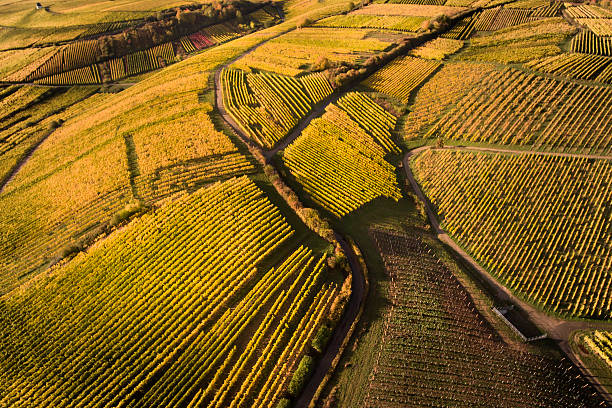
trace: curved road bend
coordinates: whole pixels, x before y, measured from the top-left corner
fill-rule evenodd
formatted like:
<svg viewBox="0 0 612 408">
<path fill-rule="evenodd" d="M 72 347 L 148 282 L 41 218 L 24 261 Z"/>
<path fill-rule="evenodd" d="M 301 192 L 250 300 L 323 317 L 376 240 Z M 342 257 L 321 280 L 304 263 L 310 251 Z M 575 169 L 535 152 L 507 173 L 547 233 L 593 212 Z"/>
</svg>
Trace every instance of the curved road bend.
<svg viewBox="0 0 612 408">
<path fill-rule="evenodd" d="M 365 280 L 362 268 L 351 246 L 338 233 L 334 233 L 336 238 L 346 255 L 350 266 L 352 279 L 352 287 L 351 294 L 344 313 L 340 321 L 336 327 L 332 338 L 329 342 L 324 353 L 319 360 L 316 368 L 311 378 L 304 388 L 300 396 L 293 406 L 296 408 L 307 408 L 322 381 L 331 369 L 332 362 L 340 350 L 341 346 L 348 334 L 351 327 L 359 312 L 360 307 L 365 295 Z"/>
<path fill-rule="evenodd" d="M 441 228 L 432 204 L 422 191 L 413 175 L 409 165 L 410 158 L 417 155 L 423 151 L 432 148 L 431 146 L 424 146 L 412 150 L 405 154 L 403 161 L 404 171 L 417 196 L 423 203 L 430 222 L 438 238 L 452 249 L 466 262 L 472 267 L 494 292 L 493 294 L 498 300 L 509 301 L 520 307 L 528 315 L 529 319 L 558 344 L 561 349 L 574 363 L 608 403 L 612 407 L 612 394 L 608 393 L 598 380 L 574 353 L 571 349 L 569 340 L 572 333 L 577 330 L 592 330 L 597 329 L 612 330 L 612 322 L 570 321 L 547 315 L 530 304 L 520 299 L 495 279 L 473 258 L 467 253 Z M 468 150 L 479 150 L 488 152 L 509 153 L 534 153 L 548 155 L 558 155 L 560 154 L 532 151 L 519 152 L 502 149 L 488 148 L 484 149 L 474 148 Z"/>
<path fill-rule="evenodd" d="M 336 102 L 347 91 L 341 92 L 334 92 L 315 105 L 308 115 L 300 119 L 295 127 L 280 141 L 272 149 L 268 150 L 263 149 L 248 137 L 244 132 L 240 126 L 226 110 L 223 99 L 223 88 L 221 82 L 220 75 L 222 70 L 244 56 L 252 52 L 260 46 L 271 40 L 294 29 L 292 29 L 277 35 L 255 46 L 239 56 L 224 64 L 216 70 L 214 79 L 215 85 L 215 98 L 218 111 L 223 118 L 244 143 L 257 149 L 260 150 L 267 163 L 276 154 L 280 151 L 283 150 L 293 142 L 310 123 L 312 120 L 322 115 L 325 111 L 328 104 Z"/>
</svg>

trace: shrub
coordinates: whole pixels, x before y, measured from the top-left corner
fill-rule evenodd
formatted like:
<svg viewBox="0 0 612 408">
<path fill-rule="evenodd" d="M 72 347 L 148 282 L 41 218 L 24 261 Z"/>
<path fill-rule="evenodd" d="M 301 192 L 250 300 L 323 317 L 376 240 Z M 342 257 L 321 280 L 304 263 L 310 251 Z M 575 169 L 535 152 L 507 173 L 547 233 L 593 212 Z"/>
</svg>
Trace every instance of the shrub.
<svg viewBox="0 0 612 408">
<path fill-rule="evenodd" d="M 331 307 L 330 311 L 330 315 L 329 320 L 335 323 L 339 321 L 344 311 L 345 306 L 349 300 L 352 288 L 352 275 L 349 274 L 345 279 L 342 287 L 339 293 L 334 300 Z"/>
<path fill-rule="evenodd" d="M 329 59 L 325 57 L 322 56 L 317 59 L 318 60 L 314 63 L 312 71 L 322 71 L 331 67 L 331 63 Z"/>
<path fill-rule="evenodd" d="M 304 18 L 300 19 L 296 25 L 296 26 L 298 29 L 304 27 L 305 27 L 311 24 L 311 20 L 308 18 Z"/>
<path fill-rule="evenodd" d="M 288 386 L 288 390 L 289 394 L 295 397 L 299 395 L 309 378 L 311 374 L 314 367 L 314 360 L 311 356 L 305 355 L 300 362 Z"/>
<path fill-rule="evenodd" d="M 144 208 L 141 202 L 132 203 L 128 204 L 122 209 L 115 214 L 111 219 L 110 224 L 112 226 L 116 226 L 122 223 L 129 218 L 135 214 L 140 212 L 144 210 Z"/>
<path fill-rule="evenodd" d="M 80 245 L 76 244 L 70 244 L 62 248 L 62 249 L 60 253 L 61 258 L 71 257 L 69 256 L 75 255 L 82 251 L 83 248 Z"/>
<path fill-rule="evenodd" d="M 277 403 L 276 408 L 289 408 L 291 404 L 289 399 L 285 398 L 283 398 Z"/>
<path fill-rule="evenodd" d="M 330 339 L 333 332 L 331 328 L 326 325 L 322 325 L 319 329 L 312 342 L 312 346 L 317 352 L 322 353 Z"/>
</svg>

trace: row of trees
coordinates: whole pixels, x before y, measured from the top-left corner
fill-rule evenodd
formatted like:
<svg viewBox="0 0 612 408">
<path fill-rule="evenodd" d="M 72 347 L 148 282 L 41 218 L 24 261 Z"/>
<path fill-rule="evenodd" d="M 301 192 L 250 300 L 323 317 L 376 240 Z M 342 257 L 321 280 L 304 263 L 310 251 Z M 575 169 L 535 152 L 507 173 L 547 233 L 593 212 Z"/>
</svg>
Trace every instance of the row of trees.
<svg viewBox="0 0 612 408">
<path fill-rule="evenodd" d="M 215 24 L 235 18 L 242 19 L 244 15 L 253 11 L 261 6 L 244 0 L 231 1 L 227 0 L 221 0 L 210 3 L 185 6 L 160 12 L 155 16 L 148 17 L 143 24 L 125 30 L 119 33 L 101 36 L 98 40 L 101 52 L 99 60 L 122 56 L 134 51 L 152 47 L 159 44 L 175 40 L 183 36 L 195 32 L 204 27 Z"/>
</svg>

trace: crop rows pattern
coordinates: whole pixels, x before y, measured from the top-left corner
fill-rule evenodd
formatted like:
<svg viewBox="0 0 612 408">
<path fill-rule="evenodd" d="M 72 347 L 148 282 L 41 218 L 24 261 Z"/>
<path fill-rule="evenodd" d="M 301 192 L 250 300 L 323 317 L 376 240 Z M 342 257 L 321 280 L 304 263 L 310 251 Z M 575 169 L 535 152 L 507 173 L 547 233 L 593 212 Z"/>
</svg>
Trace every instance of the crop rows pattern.
<svg viewBox="0 0 612 408">
<path fill-rule="evenodd" d="M 292 76 L 304 75 L 314 68 L 319 60 L 326 59 L 333 63 L 363 61 L 369 56 L 386 49 L 390 45 L 390 40 L 384 40 L 372 37 L 370 30 L 341 28 L 311 27 L 304 27 L 298 30 L 294 30 L 263 44 L 234 63 L 231 67 L 242 69 L 246 71 L 257 70 Z"/>
<path fill-rule="evenodd" d="M 494 18 L 489 26 L 484 30 L 489 31 L 493 31 L 520 24 L 528 22 L 530 18 L 532 11 L 530 10 L 501 8 Z"/>
<path fill-rule="evenodd" d="M 313 200 L 339 218 L 378 197 L 388 197 L 397 200 L 401 198 L 393 166 L 383 159 L 388 152 L 400 152 L 392 141 L 390 132 L 395 126 L 395 118 L 365 96 L 352 93 L 338 100 L 338 106 L 332 104 L 327 107 L 325 115 L 312 121 L 297 139 L 284 151 L 283 161 L 292 175 Z"/>
<path fill-rule="evenodd" d="M 342 28 L 372 28 L 393 30 L 402 31 L 417 31 L 423 22 L 427 20 L 427 17 L 402 16 L 388 16 L 368 15 L 348 14 L 329 17 L 318 21 L 314 26 Z"/>
<path fill-rule="evenodd" d="M 287 134 L 311 109 L 314 105 L 332 93 L 332 89 L 327 79 L 320 73 L 313 73 L 298 79 L 274 74 L 248 74 L 240 70 L 226 69 L 221 74 L 222 79 L 224 103 L 229 112 L 251 138 L 263 147 L 270 148 Z"/>
<path fill-rule="evenodd" d="M 575 6 L 571 6 L 566 8 L 567 13 L 572 17 L 577 18 L 612 18 L 612 11 L 597 6 L 591 5 L 579 5 Z"/>
<path fill-rule="evenodd" d="M 421 46 L 411 51 L 411 55 L 427 59 L 443 60 L 447 56 L 453 54 L 463 47 L 464 43 L 462 40 L 457 40 L 442 38 L 437 38 L 427 42 Z"/>
<path fill-rule="evenodd" d="M 589 30 L 583 30 L 573 38 L 570 44 L 570 48 L 571 52 L 592 54 L 607 56 L 612 56 L 612 37 L 599 37 Z"/>
<path fill-rule="evenodd" d="M 447 231 L 496 277 L 508 287 L 547 310 L 567 316 L 609 319 L 612 314 L 612 244 L 610 203 L 612 198 L 612 166 L 610 161 L 530 154 L 490 155 L 448 150 L 433 150 L 418 156 L 413 162 L 415 173 L 422 187 L 437 209 Z"/>
<path fill-rule="evenodd" d="M 26 78 L 27 81 L 38 79 L 85 66 L 90 65 L 95 63 L 99 53 L 99 49 L 97 40 L 85 40 L 72 43 L 61 48 Z"/>
<path fill-rule="evenodd" d="M 228 23 L 223 23 L 204 28 L 200 31 L 216 43 L 223 43 L 231 40 L 241 35 L 241 33 L 233 26 Z"/>
<path fill-rule="evenodd" d="M 398 4 L 410 4 L 429 5 L 436 5 L 441 6 L 445 4 L 447 0 L 389 0 L 385 3 Z"/>
<path fill-rule="evenodd" d="M 213 108 L 210 104 L 200 104 L 204 108 L 192 112 L 186 113 L 177 118 L 145 126 L 130 134 L 137 159 L 138 173 L 135 179 L 137 190 L 140 197 L 148 202 L 153 203 L 180 190 L 192 191 L 205 183 L 238 175 L 255 172 L 255 168 L 245 156 L 239 152 L 236 146 L 228 136 L 215 129 L 209 115 Z"/>
<path fill-rule="evenodd" d="M 164 43 L 149 49 L 126 55 L 123 59 L 125 66 L 125 74 L 129 76 L 156 69 L 160 68 L 169 63 L 174 62 L 175 58 L 174 48 L 172 43 Z"/>
<path fill-rule="evenodd" d="M 562 9 L 563 3 L 559 1 L 551 1 L 549 5 L 541 7 L 534 9 L 532 13 L 531 12 L 531 17 L 554 17 L 559 15 Z"/>
<path fill-rule="evenodd" d="M 460 20 L 455 26 L 446 32 L 441 35 L 442 38 L 460 40 L 467 40 L 474 31 L 479 18 L 480 13 L 477 12 Z"/>
<path fill-rule="evenodd" d="M 524 65 L 535 70 L 551 74 L 565 76 L 573 79 L 590 80 L 607 83 L 612 80 L 607 74 L 612 64 L 612 58 L 603 56 L 595 55 L 571 53 L 566 53 L 555 56 L 549 57 L 539 60 L 535 60 Z M 598 75 L 603 72 L 603 77 Z"/>
<path fill-rule="evenodd" d="M 581 24 L 587 26 L 596 36 L 605 36 L 609 37 L 612 36 L 612 18 L 577 18 L 576 20 Z"/>
<path fill-rule="evenodd" d="M 0 372 L 0 404 L 13 407 L 28 406 L 134 406 L 200 406 L 204 405 L 245 407 L 262 394 L 272 405 L 286 382 L 290 371 L 308 346 L 335 295 L 335 287 L 320 284 L 324 258 L 315 260 L 309 250 L 299 247 L 277 267 L 263 273 L 256 266 L 294 234 L 280 213 L 251 181 L 243 177 L 214 185 L 166 204 L 153 214 L 144 216 L 55 271 L 53 275 L 10 297 L 0 308 L 0 318 L 3 366 Z M 264 348 L 266 352 L 259 358 L 255 351 Z M 16 386 L 27 380 L 28 387 Z"/>
<path fill-rule="evenodd" d="M 582 341 L 590 351 L 600 359 L 612 370 L 612 332 L 608 331 L 601 331 L 597 330 L 581 338 Z"/>
<path fill-rule="evenodd" d="M 92 64 L 92 65 L 51 75 L 34 81 L 35 83 L 47 85 L 68 85 L 91 84 L 96 84 L 101 83 L 101 79 L 99 70 L 97 64 Z"/>
<path fill-rule="evenodd" d="M 119 21 L 115 22 L 100 23 L 91 25 L 84 31 L 79 35 L 79 38 L 94 36 L 104 33 L 117 31 L 135 24 L 135 21 Z"/>
<path fill-rule="evenodd" d="M 538 19 L 509 27 L 479 36 L 472 39 L 471 46 L 459 54 L 459 59 L 468 60 L 497 62 L 506 64 L 531 61 L 538 58 L 554 55 L 561 53 L 561 45 L 567 37 L 575 32 L 575 28 L 559 17 L 555 18 Z"/>
<path fill-rule="evenodd" d="M 476 64 L 460 62 L 444 64 L 417 92 L 405 120 L 403 135 L 406 140 L 414 139 L 423 136 L 423 132 L 437 121 L 443 113 L 455 104 L 471 89 L 477 84 L 482 82 L 484 78 L 494 70 L 492 66 L 485 64 Z"/>
<path fill-rule="evenodd" d="M 550 5 L 552 3 L 548 0 L 517 0 L 519 1 L 512 2 L 504 5 L 504 7 L 508 8 L 525 9 L 535 9 L 546 6 Z"/>
<path fill-rule="evenodd" d="M 581 85 L 525 73 L 507 67 L 503 72 L 493 71 L 482 83 L 475 87 L 452 109 L 444 116 L 436 126 L 440 135 L 447 138 L 481 142 L 520 145 L 532 145 L 539 148 L 602 152 L 609 152 L 612 146 L 612 90 L 605 87 Z"/>
<path fill-rule="evenodd" d="M 392 4 L 374 3 L 353 12 L 353 14 L 375 15 L 390 16 L 410 16 L 431 17 L 435 17 L 441 14 L 452 15 L 465 10 L 465 8 L 459 7 L 453 7 L 434 5 L 406 4 Z"/>
<path fill-rule="evenodd" d="M 366 79 L 363 84 L 379 92 L 387 94 L 400 100 L 404 103 L 408 102 L 412 91 L 422 83 L 440 66 L 440 62 L 407 56 L 399 57 L 376 72 Z"/>
<path fill-rule="evenodd" d="M 452 273 L 437 257 L 433 251 L 417 237 L 406 233 L 375 228 L 370 232 L 381 254 L 389 277 L 388 296 L 390 305 L 385 310 L 383 331 L 377 353 L 376 362 L 371 374 L 364 407 L 493 407 L 596 407 L 601 401 L 592 396 L 593 390 L 572 365 L 564 360 L 552 360 L 516 350 L 506 345 L 477 310 L 471 297 Z"/>
</svg>

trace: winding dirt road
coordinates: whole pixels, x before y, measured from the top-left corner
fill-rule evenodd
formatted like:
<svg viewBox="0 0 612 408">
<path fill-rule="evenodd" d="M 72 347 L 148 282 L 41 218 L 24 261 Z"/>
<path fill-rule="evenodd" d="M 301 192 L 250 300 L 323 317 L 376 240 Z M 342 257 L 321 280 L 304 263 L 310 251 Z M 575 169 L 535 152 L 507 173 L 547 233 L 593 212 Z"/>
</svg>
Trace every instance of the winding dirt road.
<svg viewBox="0 0 612 408">
<path fill-rule="evenodd" d="M 349 262 L 352 278 L 352 287 L 351 294 L 344 313 L 341 320 L 336 327 L 332 338 L 326 348 L 325 353 L 321 357 L 315 370 L 309 381 L 304 388 L 300 396 L 294 404 L 293 408 L 307 408 L 312 400 L 319 386 L 331 368 L 332 362 L 339 353 L 341 347 L 345 340 L 350 334 L 350 330 L 353 323 L 358 316 L 361 305 L 365 298 L 365 280 L 363 271 L 351 246 L 336 232 L 335 237 L 340 244 Z"/>
<path fill-rule="evenodd" d="M 592 330 L 597 329 L 612 330 L 612 322 L 574 321 L 565 320 L 548 315 L 514 295 L 511 291 L 496 280 L 473 258 L 460 247 L 441 227 L 432 204 L 420 188 L 411 170 L 409 163 L 411 157 L 415 156 L 424 151 L 433 148 L 429 146 L 424 146 L 412 150 L 405 154 L 403 161 L 404 171 L 416 195 L 423 203 L 430 222 L 439 240 L 445 243 L 469 265 L 491 289 L 495 298 L 503 302 L 510 302 L 522 309 L 531 321 L 557 343 L 560 348 L 574 363 L 589 380 L 611 407 L 612 405 L 612 394 L 608 393 L 599 381 L 583 363 L 578 356 L 573 353 L 569 340 L 573 332 L 577 330 Z M 471 148 L 457 148 L 462 150 L 504 153 L 530 153 L 556 156 L 561 154 L 532 151 L 519 152 L 505 149 L 483 148 Z M 580 158 L 586 155 L 575 155 Z"/>
</svg>

